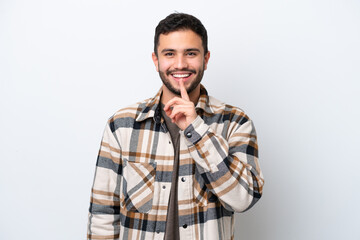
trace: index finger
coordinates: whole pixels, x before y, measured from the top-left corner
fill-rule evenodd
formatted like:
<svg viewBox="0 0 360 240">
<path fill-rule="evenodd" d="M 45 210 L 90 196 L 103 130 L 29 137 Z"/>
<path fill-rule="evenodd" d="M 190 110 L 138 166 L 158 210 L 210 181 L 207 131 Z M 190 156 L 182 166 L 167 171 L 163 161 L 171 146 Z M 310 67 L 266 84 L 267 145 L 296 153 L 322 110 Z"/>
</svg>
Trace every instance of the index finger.
<svg viewBox="0 0 360 240">
<path fill-rule="evenodd" d="M 189 101 L 190 99 L 188 95 L 187 91 L 184 85 L 184 83 L 181 79 L 179 82 L 181 95 L 182 98 Z"/>
</svg>

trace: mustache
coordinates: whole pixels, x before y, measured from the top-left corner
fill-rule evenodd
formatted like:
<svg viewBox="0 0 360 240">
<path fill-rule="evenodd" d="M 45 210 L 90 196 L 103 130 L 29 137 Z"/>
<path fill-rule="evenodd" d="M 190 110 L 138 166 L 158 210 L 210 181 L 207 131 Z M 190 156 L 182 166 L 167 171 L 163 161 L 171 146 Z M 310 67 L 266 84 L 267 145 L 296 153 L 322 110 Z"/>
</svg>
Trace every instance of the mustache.
<svg viewBox="0 0 360 240">
<path fill-rule="evenodd" d="M 181 69 L 169 70 L 166 71 L 166 74 L 169 75 L 175 72 L 182 71 L 190 72 L 191 73 L 196 74 L 196 71 L 191 69 L 183 68 L 185 69 Z"/>
</svg>

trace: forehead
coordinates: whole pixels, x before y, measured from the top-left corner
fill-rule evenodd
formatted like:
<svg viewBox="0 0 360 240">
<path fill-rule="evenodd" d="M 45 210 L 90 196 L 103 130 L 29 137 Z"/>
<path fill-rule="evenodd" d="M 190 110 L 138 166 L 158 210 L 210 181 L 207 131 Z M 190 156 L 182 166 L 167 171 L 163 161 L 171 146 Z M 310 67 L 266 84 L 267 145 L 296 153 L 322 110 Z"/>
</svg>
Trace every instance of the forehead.
<svg viewBox="0 0 360 240">
<path fill-rule="evenodd" d="M 191 30 L 178 30 L 180 31 L 176 31 L 165 34 L 160 34 L 159 38 L 159 42 L 158 49 L 160 51 L 163 49 L 168 48 L 178 50 L 186 49 L 191 48 L 197 48 L 201 51 L 204 51 L 202 44 L 202 40 L 200 36 Z"/>
</svg>

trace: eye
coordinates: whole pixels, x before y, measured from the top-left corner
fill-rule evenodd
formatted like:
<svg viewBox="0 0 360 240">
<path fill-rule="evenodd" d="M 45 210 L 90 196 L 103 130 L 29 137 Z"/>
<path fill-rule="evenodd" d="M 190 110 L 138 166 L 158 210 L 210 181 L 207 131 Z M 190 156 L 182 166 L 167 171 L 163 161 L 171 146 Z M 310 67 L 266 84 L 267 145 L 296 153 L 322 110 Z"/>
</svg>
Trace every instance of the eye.
<svg viewBox="0 0 360 240">
<path fill-rule="evenodd" d="M 190 56 L 196 56 L 197 55 L 196 52 L 188 52 L 187 55 Z"/>
<path fill-rule="evenodd" d="M 163 55 L 168 56 L 174 56 L 174 53 L 170 52 L 167 52 Z"/>
</svg>

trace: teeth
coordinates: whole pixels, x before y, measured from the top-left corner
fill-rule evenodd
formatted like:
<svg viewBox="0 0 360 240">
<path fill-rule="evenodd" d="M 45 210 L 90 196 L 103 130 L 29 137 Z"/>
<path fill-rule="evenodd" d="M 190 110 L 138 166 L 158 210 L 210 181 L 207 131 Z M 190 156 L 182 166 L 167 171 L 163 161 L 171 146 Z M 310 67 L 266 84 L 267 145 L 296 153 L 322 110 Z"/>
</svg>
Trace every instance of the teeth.
<svg viewBox="0 0 360 240">
<path fill-rule="evenodd" d="M 173 74 L 174 77 L 179 78 L 184 78 L 190 76 L 190 74 Z"/>
</svg>

